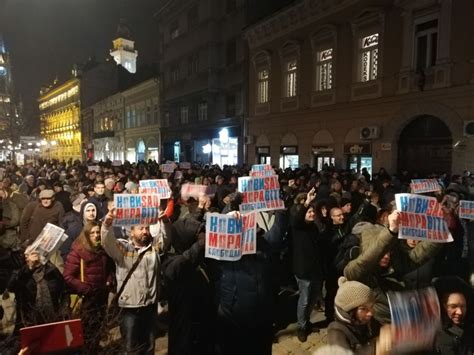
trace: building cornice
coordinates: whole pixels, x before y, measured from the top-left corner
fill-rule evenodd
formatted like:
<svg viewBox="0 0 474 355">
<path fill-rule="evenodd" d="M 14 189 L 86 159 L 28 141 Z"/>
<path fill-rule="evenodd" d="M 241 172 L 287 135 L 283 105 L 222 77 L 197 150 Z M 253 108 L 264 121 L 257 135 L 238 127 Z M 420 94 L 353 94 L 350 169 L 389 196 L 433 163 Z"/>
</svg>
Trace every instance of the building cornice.
<svg viewBox="0 0 474 355">
<path fill-rule="evenodd" d="M 151 78 L 132 87 L 120 93 L 124 98 L 127 98 L 134 95 L 139 94 L 147 90 L 154 89 L 154 88 L 159 89 L 159 79 L 157 78 Z"/>
<path fill-rule="evenodd" d="M 298 3 L 290 7 L 284 9 L 267 18 L 248 27 L 244 33 L 245 37 L 248 41 L 250 48 L 255 48 L 315 22 L 332 14 L 354 5 L 360 2 L 360 0 L 303 0 Z"/>
<path fill-rule="evenodd" d="M 41 95 L 38 99 L 39 102 L 45 101 L 53 97 L 63 93 L 63 92 L 68 90 L 76 85 L 80 85 L 80 80 L 76 78 L 73 78 L 60 85 L 56 87 L 55 87 L 43 95 Z"/>
</svg>

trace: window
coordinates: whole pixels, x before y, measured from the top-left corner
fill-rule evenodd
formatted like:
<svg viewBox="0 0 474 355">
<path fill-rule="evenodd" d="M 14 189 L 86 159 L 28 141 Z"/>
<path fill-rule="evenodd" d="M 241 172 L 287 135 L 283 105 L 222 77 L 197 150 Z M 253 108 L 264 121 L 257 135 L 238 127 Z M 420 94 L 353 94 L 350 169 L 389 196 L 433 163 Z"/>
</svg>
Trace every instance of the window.
<svg viewBox="0 0 474 355">
<path fill-rule="evenodd" d="M 421 23 L 415 25 L 415 64 L 417 70 L 428 68 L 436 64 L 437 54 L 438 28 L 438 19 L 434 19 Z"/>
<path fill-rule="evenodd" d="M 285 76 L 284 74 L 285 82 L 285 89 L 284 96 L 287 97 L 295 97 L 296 95 L 297 83 L 297 61 L 296 59 L 292 59 L 288 61 L 287 61 L 285 65 Z"/>
<path fill-rule="evenodd" d="M 315 84 L 316 91 L 320 91 L 332 89 L 332 75 L 333 55 L 333 51 L 332 47 L 327 49 L 321 50 L 316 52 L 316 86 Z"/>
<path fill-rule="evenodd" d="M 174 22 L 170 27 L 170 39 L 172 40 L 177 38 L 180 34 L 179 30 L 179 26 L 178 22 Z"/>
<path fill-rule="evenodd" d="M 188 106 L 181 106 L 180 111 L 180 120 L 181 124 L 187 124 L 188 122 Z"/>
<path fill-rule="evenodd" d="M 176 65 L 171 68 L 170 79 L 171 83 L 176 83 L 180 78 L 180 73 L 179 66 Z"/>
<path fill-rule="evenodd" d="M 230 94 L 226 96 L 226 116 L 229 117 L 234 117 L 236 113 L 236 99 L 235 94 Z"/>
<path fill-rule="evenodd" d="M 226 13 L 228 14 L 236 10 L 236 0 L 226 0 Z"/>
<path fill-rule="evenodd" d="M 236 61 L 236 41 L 237 40 L 233 39 L 229 41 L 228 40 L 226 47 L 226 63 L 227 65 L 231 65 L 235 63 Z"/>
<path fill-rule="evenodd" d="M 257 101 L 259 104 L 266 103 L 268 102 L 269 96 L 269 71 L 266 69 L 262 69 L 264 70 L 260 70 L 257 74 L 258 78 L 257 95 Z"/>
<path fill-rule="evenodd" d="M 188 58 L 188 75 L 190 76 L 195 74 L 199 72 L 199 57 L 198 55 L 194 55 Z"/>
<path fill-rule="evenodd" d="M 360 81 L 364 82 L 376 79 L 378 74 L 378 56 L 379 34 L 375 33 L 368 36 L 361 38 L 360 43 Z"/>
<path fill-rule="evenodd" d="M 188 28 L 191 28 L 196 26 L 199 22 L 199 17 L 198 6 L 194 6 L 188 13 L 187 15 L 188 23 Z"/>
<path fill-rule="evenodd" d="M 201 102 L 203 103 L 199 103 L 198 108 L 198 119 L 199 121 L 203 121 L 207 120 L 207 102 Z"/>
<path fill-rule="evenodd" d="M 168 127 L 170 123 L 170 113 L 171 112 L 167 111 L 165 113 L 164 111 L 163 119 L 162 123 L 163 127 Z"/>
</svg>

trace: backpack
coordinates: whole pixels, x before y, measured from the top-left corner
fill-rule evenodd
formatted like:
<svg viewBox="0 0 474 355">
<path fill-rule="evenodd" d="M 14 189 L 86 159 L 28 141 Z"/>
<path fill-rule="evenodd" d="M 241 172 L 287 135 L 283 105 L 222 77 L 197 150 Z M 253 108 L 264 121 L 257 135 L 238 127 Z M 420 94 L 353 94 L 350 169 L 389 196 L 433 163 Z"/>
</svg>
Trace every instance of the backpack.
<svg viewBox="0 0 474 355">
<path fill-rule="evenodd" d="M 350 261 L 358 257 L 360 249 L 360 236 L 351 233 L 346 236 L 342 242 L 338 247 L 338 251 L 334 260 L 334 265 L 337 271 L 341 274 L 343 274 L 345 268 Z"/>
</svg>

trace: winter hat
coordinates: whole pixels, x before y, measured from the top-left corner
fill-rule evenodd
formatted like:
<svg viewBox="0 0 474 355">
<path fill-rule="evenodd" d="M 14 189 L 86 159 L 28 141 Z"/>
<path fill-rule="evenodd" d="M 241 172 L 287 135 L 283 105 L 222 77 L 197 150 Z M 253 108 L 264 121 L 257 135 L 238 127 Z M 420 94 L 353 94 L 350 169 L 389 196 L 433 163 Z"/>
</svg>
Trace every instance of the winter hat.
<svg viewBox="0 0 474 355">
<path fill-rule="evenodd" d="M 357 281 L 347 281 L 347 279 L 341 276 L 338 281 L 339 287 L 335 299 L 335 305 L 341 309 L 345 312 L 349 312 L 354 309 L 362 305 L 372 302 L 374 298 L 372 290 L 367 286 Z"/>
<path fill-rule="evenodd" d="M 85 225 L 88 221 L 85 215 L 85 210 L 90 207 L 92 207 L 94 208 L 96 212 L 96 216 L 95 220 L 97 220 L 97 218 L 98 212 L 97 207 L 94 203 L 90 202 L 85 202 L 81 207 L 81 212 L 80 212 L 82 216 L 83 222 Z"/>
<path fill-rule="evenodd" d="M 350 203 L 351 203 L 351 200 L 347 198 L 343 197 L 342 199 L 341 197 L 340 206 L 341 208 Z"/>
<path fill-rule="evenodd" d="M 107 180 L 106 178 L 104 182 L 105 186 L 106 186 L 111 183 L 115 183 L 115 180 L 111 178 L 107 178 Z"/>
<path fill-rule="evenodd" d="M 54 195 L 55 194 L 53 190 L 47 189 L 43 190 L 42 190 L 39 195 L 39 199 L 48 198 L 52 198 Z"/>
</svg>

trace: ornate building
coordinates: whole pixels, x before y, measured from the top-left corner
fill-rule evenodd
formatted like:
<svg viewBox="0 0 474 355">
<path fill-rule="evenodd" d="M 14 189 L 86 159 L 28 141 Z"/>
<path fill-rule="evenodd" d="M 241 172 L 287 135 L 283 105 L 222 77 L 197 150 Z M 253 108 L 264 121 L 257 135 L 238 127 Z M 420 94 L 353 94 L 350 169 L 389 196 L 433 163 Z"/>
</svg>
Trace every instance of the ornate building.
<svg viewBox="0 0 474 355">
<path fill-rule="evenodd" d="M 0 135 L 4 138 L 11 138 L 11 134 L 10 129 L 15 111 L 13 100 L 13 85 L 11 73 L 11 65 L 9 53 L 7 51 L 1 35 L 0 36 Z"/>
<path fill-rule="evenodd" d="M 467 1 L 437 0 L 385 0 L 376 2 L 367 0 L 309 1 L 298 1 L 246 28 L 245 34 L 249 47 L 249 116 L 245 134 L 247 138 L 247 159 L 248 163 L 267 162 L 284 168 L 308 164 L 320 168 L 325 164 L 334 164 L 338 167 L 359 170 L 364 167 L 374 171 L 383 166 L 391 172 L 404 169 L 425 174 L 442 171 L 457 173 L 474 166 L 474 103 L 472 96 L 474 85 L 474 47 L 468 45 L 474 24 L 468 14 L 474 13 L 474 3 Z"/>
<path fill-rule="evenodd" d="M 50 87 L 42 88 L 38 99 L 40 112 L 41 136 L 44 141 L 45 158 L 64 160 L 74 159 L 83 159 L 87 157 L 90 151 L 91 140 L 88 135 L 92 133 L 87 119 L 82 123 L 82 110 L 117 91 L 118 82 L 117 69 L 115 65 L 111 60 L 104 63 L 99 63 L 91 58 L 86 64 L 74 67 L 72 71 L 72 78 L 62 83 L 55 82 Z M 84 142 L 82 137 L 83 133 L 87 134 L 87 138 Z"/>
</svg>

